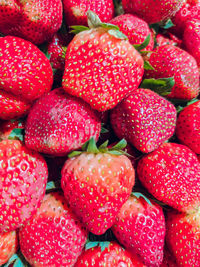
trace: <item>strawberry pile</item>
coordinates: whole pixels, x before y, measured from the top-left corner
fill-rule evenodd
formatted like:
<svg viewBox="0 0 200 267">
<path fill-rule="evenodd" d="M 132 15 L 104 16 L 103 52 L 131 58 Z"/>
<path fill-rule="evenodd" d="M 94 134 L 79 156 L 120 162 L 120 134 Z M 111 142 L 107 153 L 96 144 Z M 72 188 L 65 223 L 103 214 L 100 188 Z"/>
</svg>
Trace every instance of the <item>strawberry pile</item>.
<svg viewBox="0 0 200 267">
<path fill-rule="evenodd" d="M 40 267 L 88 267 L 92 266 L 121 267 L 200 267 L 200 53 L 200 0 L 46 0 L 0 0 L 0 266 L 7 267 L 27 266 Z"/>
</svg>

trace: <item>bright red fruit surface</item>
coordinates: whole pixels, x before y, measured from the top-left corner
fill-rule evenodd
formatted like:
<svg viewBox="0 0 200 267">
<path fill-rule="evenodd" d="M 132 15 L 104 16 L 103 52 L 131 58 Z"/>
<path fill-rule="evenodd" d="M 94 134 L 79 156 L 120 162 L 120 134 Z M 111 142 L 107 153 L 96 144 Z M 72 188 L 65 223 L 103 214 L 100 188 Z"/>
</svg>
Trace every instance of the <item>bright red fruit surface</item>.
<svg viewBox="0 0 200 267">
<path fill-rule="evenodd" d="M 17 252 L 18 246 L 18 242 L 17 235 L 16 231 L 11 231 L 13 232 L 3 233 L 5 234 L 0 234 L 0 265 L 2 266 L 3 264 L 7 262 L 12 255 Z"/>
</svg>

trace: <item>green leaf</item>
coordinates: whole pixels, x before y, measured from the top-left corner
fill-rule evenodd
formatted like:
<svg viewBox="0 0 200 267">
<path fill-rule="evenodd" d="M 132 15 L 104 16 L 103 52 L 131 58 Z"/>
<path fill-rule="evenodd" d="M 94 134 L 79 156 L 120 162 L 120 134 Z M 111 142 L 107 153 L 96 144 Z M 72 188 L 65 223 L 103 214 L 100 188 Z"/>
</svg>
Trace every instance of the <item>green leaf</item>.
<svg viewBox="0 0 200 267">
<path fill-rule="evenodd" d="M 18 253 L 13 255 L 9 260 L 8 262 L 1 266 L 2 267 L 10 267 L 12 263 L 13 265 L 13 267 L 31 267 L 27 261 L 25 259 L 21 252 L 19 251 Z"/>
<path fill-rule="evenodd" d="M 168 29 L 174 26 L 175 26 L 171 20 L 172 19 L 168 19 L 167 21 L 163 23 L 164 24 L 160 26 L 164 29 Z"/>
<path fill-rule="evenodd" d="M 112 36 L 113 36 L 118 39 L 127 40 L 128 40 L 128 37 L 124 34 L 121 32 L 120 31 L 111 29 L 111 30 L 108 31 L 108 33 Z"/>
<path fill-rule="evenodd" d="M 89 143 L 89 140 L 85 142 L 82 146 L 82 148 L 81 146 L 82 151 L 86 151 Z"/>
<path fill-rule="evenodd" d="M 95 139 L 92 137 L 89 141 L 87 148 L 87 152 L 94 153 L 99 153 L 99 151 L 96 145 Z"/>
<path fill-rule="evenodd" d="M 133 45 L 136 50 L 140 51 L 146 48 L 148 45 L 150 41 L 151 35 L 149 34 L 146 38 L 142 44 L 137 44 Z"/>
<path fill-rule="evenodd" d="M 50 193 L 49 192 L 61 189 L 61 186 L 60 181 L 51 181 L 47 183 L 46 188 L 46 193 Z"/>
<path fill-rule="evenodd" d="M 145 200 L 149 205 L 153 206 L 151 202 L 146 196 L 139 192 L 132 192 L 132 196 L 133 195 L 139 199 L 141 196 L 144 200 L 145 198 Z"/>
<path fill-rule="evenodd" d="M 121 140 L 115 145 L 111 148 L 108 150 L 120 150 L 124 149 L 127 145 L 127 141 L 124 139 Z"/>
<path fill-rule="evenodd" d="M 200 101 L 200 99 L 195 98 L 193 99 L 188 102 L 187 101 L 187 106 L 188 106 L 197 102 Z"/>
<path fill-rule="evenodd" d="M 91 249 L 92 248 L 98 246 L 100 242 L 98 241 L 96 242 L 90 242 L 86 243 L 85 248 L 85 250 Z"/>
<path fill-rule="evenodd" d="M 140 87 L 141 88 L 145 88 L 150 89 L 163 96 L 165 96 L 171 93 L 171 88 L 174 86 L 175 82 L 174 77 L 169 77 L 171 78 L 166 78 L 154 79 L 155 78 L 148 79 L 144 79 L 141 84 Z"/>
<path fill-rule="evenodd" d="M 99 146 L 99 150 L 106 149 L 108 145 L 109 141 L 110 140 L 106 140 L 104 143 Z"/>
<path fill-rule="evenodd" d="M 74 151 L 68 154 L 68 158 L 76 157 L 77 156 L 81 154 L 83 152 L 81 151 Z"/>
<path fill-rule="evenodd" d="M 110 242 L 108 241 L 104 241 L 106 242 L 99 242 L 99 246 L 101 247 L 101 252 L 102 252 L 106 249 L 104 248 L 108 248 L 110 244 Z"/>
<path fill-rule="evenodd" d="M 90 28 L 95 28 L 100 27 L 100 26 L 102 23 L 100 19 L 97 14 L 90 10 L 88 10 L 87 13 L 87 19 L 89 28 L 92 29 Z"/>
<path fill-rule="evenodd" d="M 71 26 L 69 27 L 73 30 L 70 30 L 70 34 L 71 33 L 77 34 L 83 31 L 89 30 L 89 28 L 85 26 L 79 25 L 73 25 L 75 26 Z"/>
<path fill-rule="evenodd" d="M 49 61 L 51 57 L 51 56 L 48 52 L 48 48 L 47 43 L 45 43 L 38 46 L 38 47 L 44 54 L 46 56 Z"/>
<path fill-rule="evenodd" d="M 104 28 L 109 29 L 118 30 L 119 32 L 119 27 L 115 25 L 108 23 L 101 23 L 101 25 L 100 26 Z"/>
<path fill-rule="evenodd" d="M 23 143 L 24 139 L 24 135 L 25 131 L 24 128 L 16 128 L 14 129 L 13 129 L 8 138 L 8 139 L 12 140 L 14 139 L 18 139 L 22 141 Z"/>
<path fill-rule="evenodd" d="M 147 70 L 155 70 L 151 64 L 147 61 L 144 61 L 144 69 Z"/>
<path fill-rule="evenodd" d="M 108 133 L 109 132 L 106 128 L 102 127 L 101 128 L 101 134 L 104 133 Z"/>
<path fill-rule="evenodd" d="M 108 150 L 107 153 L 114 155 L 118 155 L 116 156 L 121 155 L 126 153 L 123 151 L 119 151 L 115 150 L 111 151 L 113 150 Z"/>
</svg>

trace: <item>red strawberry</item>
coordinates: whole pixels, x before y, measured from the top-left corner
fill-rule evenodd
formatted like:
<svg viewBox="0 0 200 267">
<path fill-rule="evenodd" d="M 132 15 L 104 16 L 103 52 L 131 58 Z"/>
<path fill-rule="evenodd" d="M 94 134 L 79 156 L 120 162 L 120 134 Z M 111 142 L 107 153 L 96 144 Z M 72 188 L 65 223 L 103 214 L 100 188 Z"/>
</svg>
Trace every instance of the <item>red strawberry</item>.
<svg viewBox="0 0 200 267">
<path fill-rule="evenodd" d="M 123 7 L 125 11 L 125 13 L 129 13 L 134 14 L 140 17 L 148 23 L 150 24 L 162 21 L 168 19 L 174 15 L 180 8 L 184 1 L 185 0 L 142 0 L 144 1 L 138 0 L 122 0 Z"/>
<path fill-rule="evenodd" d="M 0 233 L 14 230 L 19 227 L 32 216 L 40 205 L 45 193 L 45 190 L 48 173 L 46 163 L 42 157 L 37 153 L 33 152 L 28 149 L 18 140 L 5 140 L 0 142 L 0 164 L 1 162 L 0 175 L 1 178 L 0 183 Z"/>
<path fill-rule="evenodd" d="M 0 118 L 5 119 L 10 119 L 14 117 L 18 117 L 23 115 L 27 110 L 30 106 L 30 102 L 38 98 L 45 92 L 49 91 L 51 88 L 53 80 L 53 75 L 51 66 L 49 60 L 45 56 L 36 46 L 29 42 L 19 38 L 10 36 L 0 38 L 1 42 L 0 43 L 0 66 L 1 64 L 0 72 L 0 82 L 2 103 L 0 104 L 1 112 Z"/>
<path fill-rule="evenodd" d="M 91 232 L 98 235 L 105 233 L 107 229 L 111 227 L 119 210 L 130 194 L 135 181 L 135 172 L 129 159 L 124 155 L 115 155 L 113 151 L 108 151 L 104 146 L 97 149 L 93 143 L 94 139 L 91 139 L 88 145 L 87 151 L 77 156 L 71 158 L 67 160 L 62 170 L 61 184 L 66 198 L 74 212 L 82 221 Z"/>
<path fill-rule="evenodd" d="M 100 18 L 103 22 L 107 22 L 113 18 L 114 16 L 114 8 L 113 1 L 111 0 L 95 0 L 91 1 L 85 0 L 63 0 L 64 11 L 66 23 L 68 25 L 83 25 L 87 26 L 87 11 L 90 10 L 96 13 Z"/>
<path fill-rule="evenodd" d="M 151 54 L 149 59 L 149 63 L 153 66 L 154 70 L 146 70 L 146 77 L 151 78 L 165 78 L 174 77 L 175 81 L 175 85 L 173 86 L 172 91 L 168 96 L 169 98 L 173 98 L 189 100 L 196 97 L 199 93 L 199 72 L 197 64 L 195 59 L 189 54 L 185 51 L 179 48 L 172 45 L 167 45 L 158 47 L 153 51 L 156 52 Z"/>
<path fill-rule="evenodd" d="M 75 149 L 79 149 L 84 143 L 94 136 L 96 141 L 98 139 L 101 128 L 101 124 L 98 115 L 91 109 L 89 105 L 79 98 L 66 94 L 62 88 L 58 88 L 42 96 L 32 107 L 28 115 L 25 128 L 25 143 L 28 148 L 44 153 L 57 156 L 63 156 Z"/>
<path fill-rule="evenodd" d="M 186 49 L 196 60 L 199 68 L 200 68 L 200 17 L 199 15 L 199 20 L 194 20 L 187 22 L 185 30 L 184 29 L 183 43 Z"/>
<path fill-rule="evenodd" d="M 1 266 L 8 261 L 11 256 L 17 252 L 18 246 L 18 242 L 17 235 L 16 231 L 11 231 L 13 232 L 3 233 L 5 234 L 0 234 L 0 264 Z"/>
<path fill-rule="evenodd" d="M 109 23 L 113 24 L 119 27 L 119 30 L 125 34 L 128 38 L 130 43 L 133 45 L 137 44 L 141 44 L 144 42 L 148 35 L 150 35 L 151 36 L 150 41 L 148 45 L 144 50 L 146 51 L 150 50 L 149 51 L 153 50 L 154 45 L 154 41 L 152 32 L 151 32 L 149 27 L 147 23 L 143 20 L 137 17 L 130 14 L 123 14 L 111 20 Z"/>
<path fill-rule="evenodd" d="M 180 211 L 191 211 L 195 210 L 199 207 L 200 203 L 200 164 L 195 154 L 188 148 L 186 146 L 173 143 L 165 143 L 156 150 L 145 156 L 139 161 L 137 170 L 138 176 L 140 180 L 146 188 L 154 197 L 168 205 Z"/>
<path fill-rule="evenodd" d="M 33 266 L 38 266 L 42 267 L 51 266 L 63 266 L 61 267 L 73 266 L 82 250 L 87 238 L 87 232 L 80 223 L 69 208 L 64 198 L 63 193 L 59 192 L 55 192 L 45 196 L 41 205 L 34 217 L 25 224 L 25 226 L 20 229 L 19 236 L 21 250 L 27 261 Z"/>
<path fill-rule="evenodd" d="M 187 146 L 197 154 L 200 154 L 200 119 L 199 121 L 200 115 L 200 101 L 198 101 L 184 108 L 180 113 L 177 122 L 176 130 L 176 134 L 178 138 L 181 142 L 182 143 Z"/>
<path fill-rule="evenodd" d="M 24 1 L 12 0 L 3 0 L 0 4 L 0 32 L 6 35 L 11 35 L 18 36 L 22 38 L 30 41 L 36 44 L 40 44 L 52 38 L 53 34 L 57 32 L 61 25 L 62 21 L 62 4 L 61 0 L 28 0 Z"/>
<path fill-rule="evenodd" d="M 24 129 L 25 124 L 24 121 L 18 120 L 11 120 L 9 121 L 4 121 L 1 123 L 0 124 L 0 140 L 4 140 L 8 139 L 10 135 L 14 129 Z"/>
<path fill-rule="evenodd" d="M 177 266 L 181 266 L 190 267 L 188 266 L 199 267 L 200 265 L 200 217 L 199 212 L 195 213 L 187 214 L 179 214 L 172 212 L 168 214 L 166 224 L 167 228 L 166 235 L 166 241 L 168 246 L 172 253 L 175 257 L 177 262 Z"/>
<path fill-rule="evenodd" d="M 163 251 L 165 236 L 165 220 L 163 212 L 161 207 L 153 202 L 149 202 L 149 200 L 145 198 L 139 193 L 133 193 L 126 202 L 122 206 L 114 224 L 112 228 L 113 232 L 119 241 L 132 253 L 136 253 L 147 266 L 160 266 L 163 259 Z"/>
<path fill-rule="evenodd" d="M 111 111 L 111 123 L 114 130 L 116 134 L 120 139 L 124 138 L 139 150 L 146 153 L 153 151 L 172 136 L 175 130 L 176 120 L 176 110 L 174 106 L 169 102 L 165 99 L 154 92 L 148 89 L 137 89 Z"/>
<path fill-rule="evenodd" d="M 162 264 L 159 266 L 164 267 L 177 267 L 177 264 L 175 258 L 166 246 L 164 249 L 164 255 Z"/>
<path fill-rule="evenodd" d="M 105 28 L 100 27 L 101 23 L 97 22 L 97 28 L 92 29 L 81 32 L 75 36 L 73 40 L 69 45 L 66 53 L 65 68 L 62 85 L 65 91 L 73 95 L 80 97 L 90 104 L 95 110 L 104 111 L 112 108 L 131 92 L 138 88 L 142 78 L 144 69 L 143 66 L 144 62 L 141 56 L 133 46 L 129 42 L 124 35 L 115 29 Z"/>
<path fill-rule="evenodd" d="M 110 267 L 121 266 L 142 267 L 146 267 L 136 255 L 131 254 L 123 248 L 116 242 L 89 242 L 86 246 L 86 250 L 80 255 L 74 267 L 81 267 L 96 266 L 101 267 L 108 266 Z"/>
</svg>

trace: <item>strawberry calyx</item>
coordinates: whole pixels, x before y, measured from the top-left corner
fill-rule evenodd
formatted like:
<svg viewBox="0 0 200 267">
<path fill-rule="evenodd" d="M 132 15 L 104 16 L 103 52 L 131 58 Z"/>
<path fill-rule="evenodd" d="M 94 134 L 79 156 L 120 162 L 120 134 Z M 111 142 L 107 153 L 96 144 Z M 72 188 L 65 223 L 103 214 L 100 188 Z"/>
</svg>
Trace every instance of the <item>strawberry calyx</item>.
<svg viewBox="0 0 200 267">
<path fill-rule="evenodd" d="M 82 147 L 82 151 L 74 151 L 68 154 L 68 157 L 71 158 L 79 155 L 83 153 L 84 152 L 96 154 L 101 153 L 107 153 L 115 155 L 126 155 L 131 156 L 125 151 L 122 150 L 127 146 L 127 143 L 125 139 L 123 139 L 120 141 L 115 145 L 111 147 L 108 147 L 108 140 L 106 141 L 98 147 L 97 146 L 94 138 L 93 137 L 85 143 Z"/>
<path fill-rule="evenodd" d="M 141 196 L 149 205 L 153 206 L 151 202 L 146 196 L 139 192 L 133 192 L 132 191 L 131 196 L 134 196 L 139 199 Z"/>
<path fill-rule="evenodd" d="M 106 249 L 104 248 L 108 248 L 110 244 L 110 243 L 109 241 L 99 242 L 100 241 L 94 242 L 90 242 L 90 240 L 87 244 L 86 242 L 85 249 L 86 250 L 96 247 L 100 247 L 101 248 L 101 252 L 102 252 Z"/>
<path fill-rule="evenodd" d="M 15 128 L 15 130 L 14 128 L 10 134 L 9 133 L 8 139 L 11 140 L 19 140 L 23 142 L 24 140 L 25 129 L 23 128 Z"/>
</svg>

